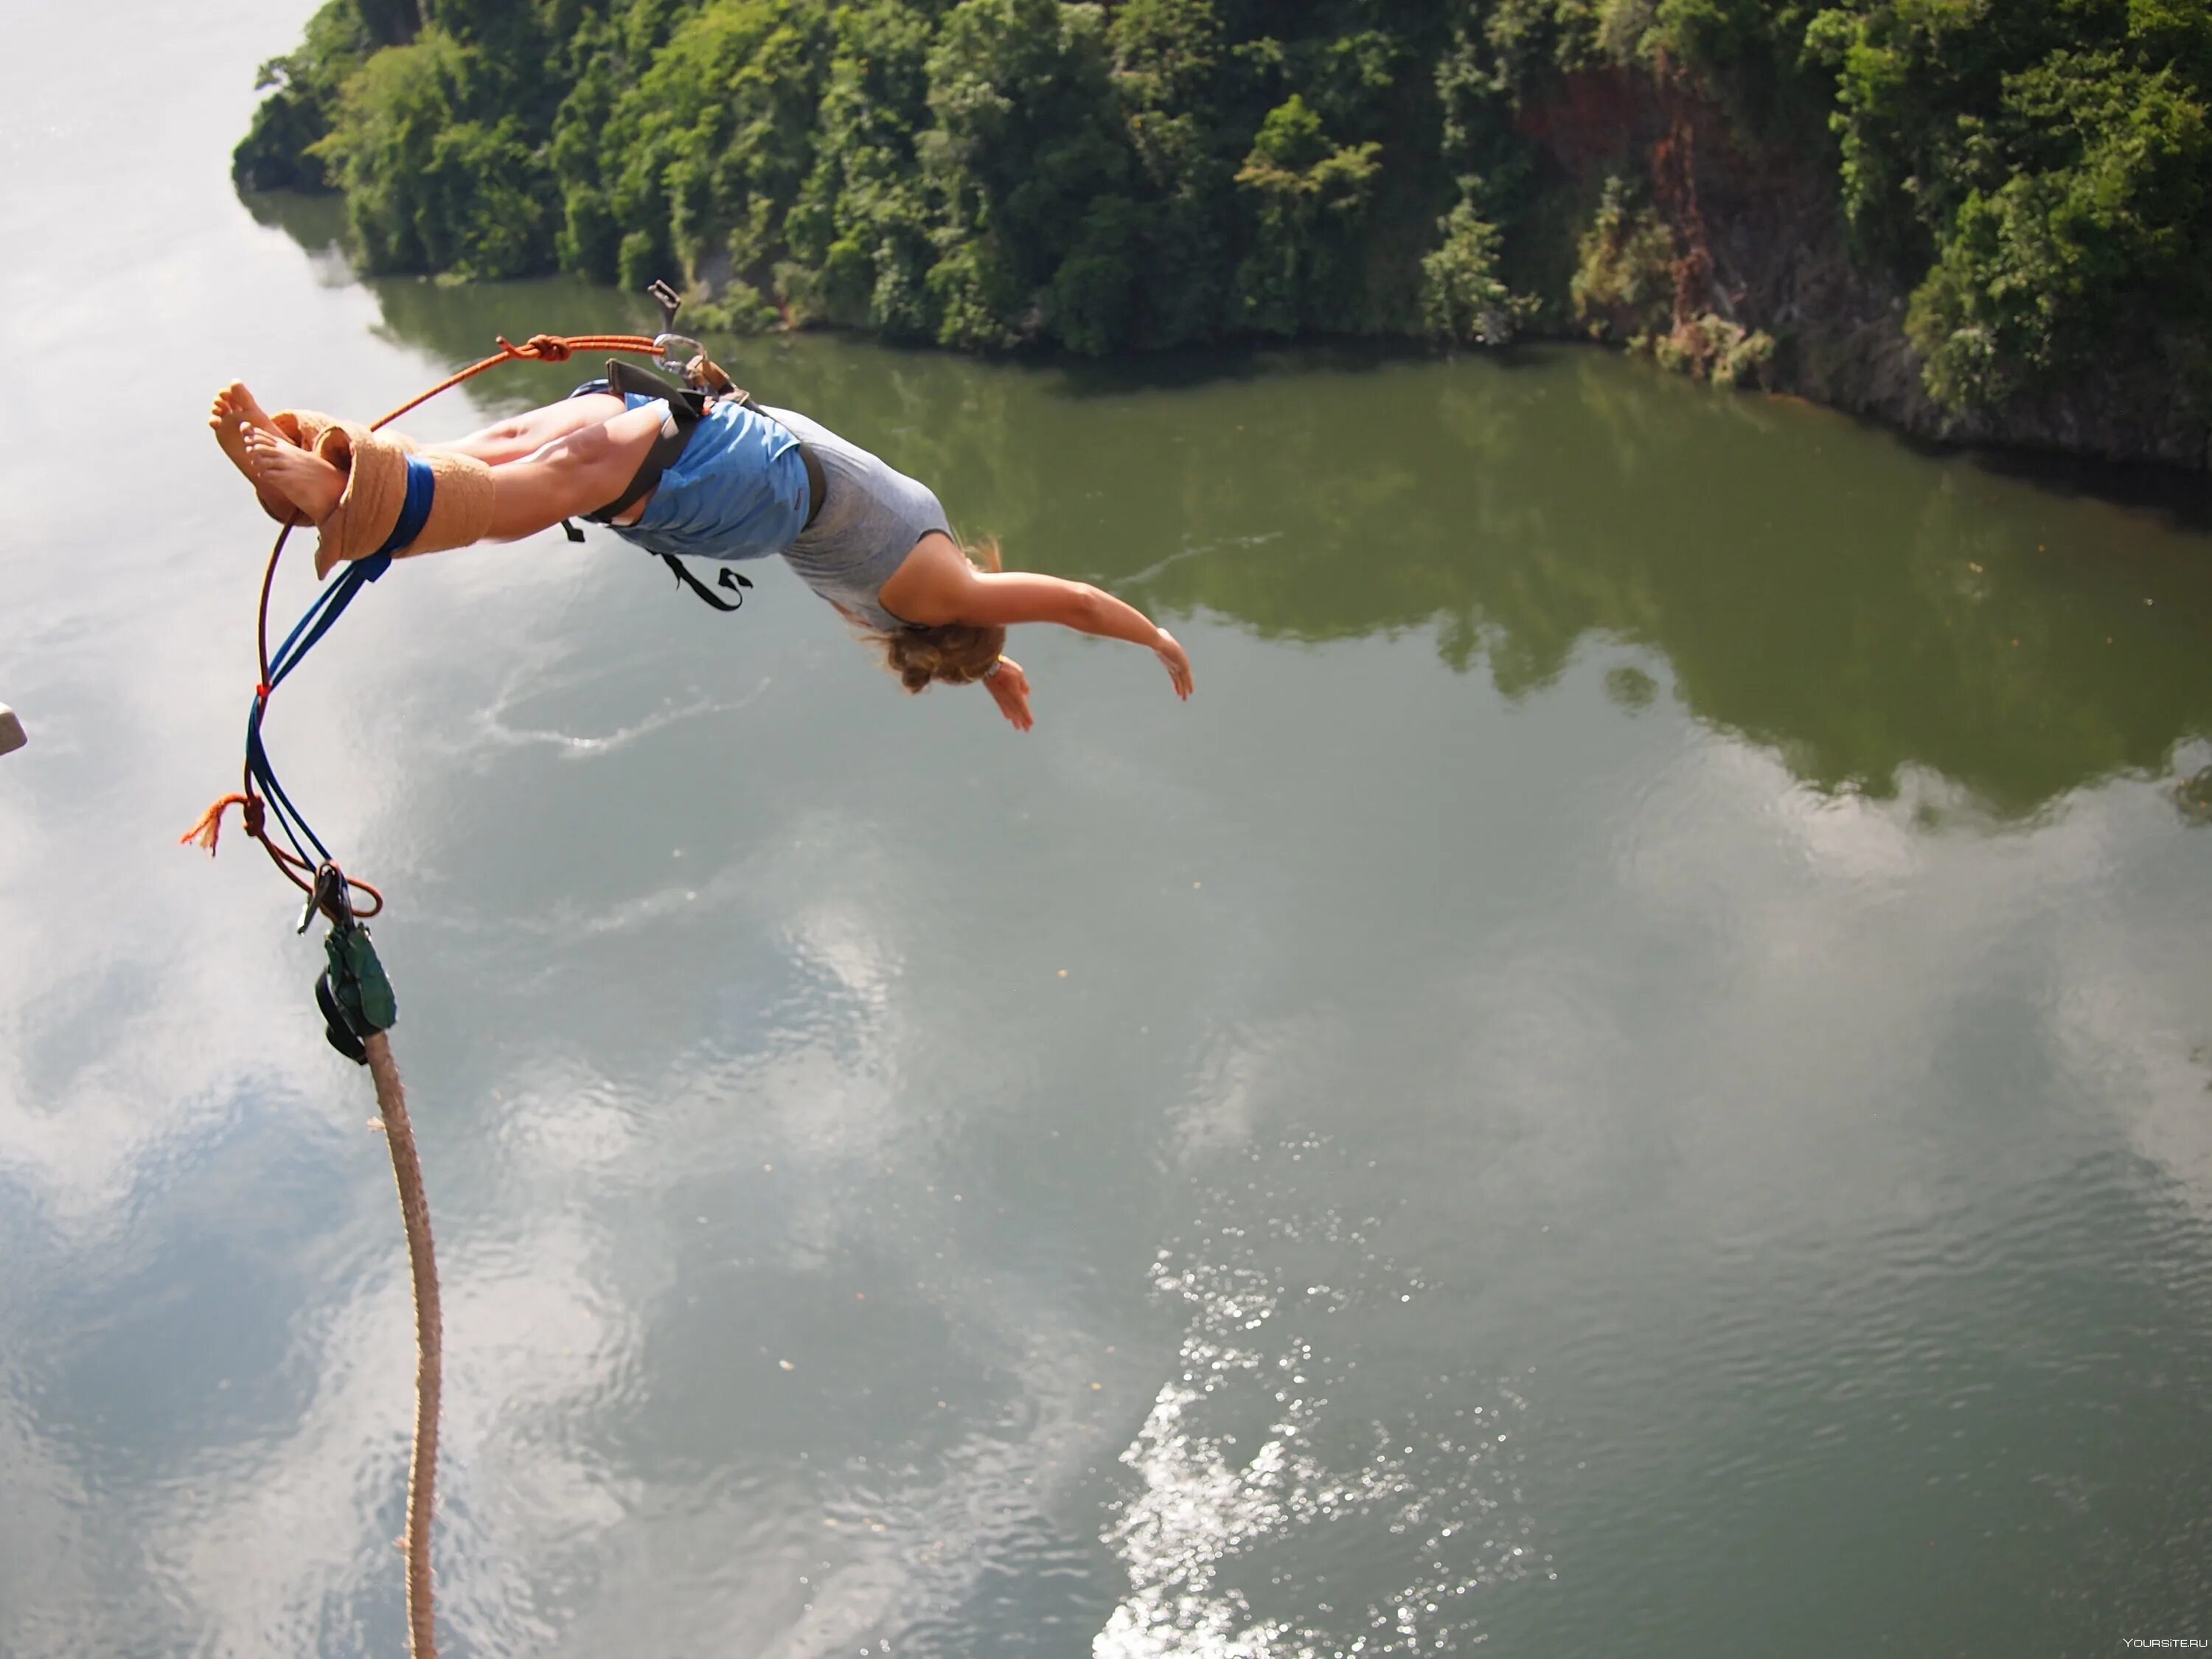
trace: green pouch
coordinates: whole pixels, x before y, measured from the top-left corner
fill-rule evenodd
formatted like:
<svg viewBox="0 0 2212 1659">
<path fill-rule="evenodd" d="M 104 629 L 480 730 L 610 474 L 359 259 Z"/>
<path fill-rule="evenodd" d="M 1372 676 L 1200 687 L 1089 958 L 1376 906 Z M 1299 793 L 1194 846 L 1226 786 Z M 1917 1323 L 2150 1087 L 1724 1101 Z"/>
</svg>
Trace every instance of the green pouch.
<svg viewBox="0 0 2212 1659">
<path fill-rule="evenodd" d="M 396 998 L 365 927 L 356 926 L 344 931 L 333 927 L 325 941 L 331 988 L 348 1024 L 359 1037 L 392 1028 L 397 1020 Z"/>
</svg>

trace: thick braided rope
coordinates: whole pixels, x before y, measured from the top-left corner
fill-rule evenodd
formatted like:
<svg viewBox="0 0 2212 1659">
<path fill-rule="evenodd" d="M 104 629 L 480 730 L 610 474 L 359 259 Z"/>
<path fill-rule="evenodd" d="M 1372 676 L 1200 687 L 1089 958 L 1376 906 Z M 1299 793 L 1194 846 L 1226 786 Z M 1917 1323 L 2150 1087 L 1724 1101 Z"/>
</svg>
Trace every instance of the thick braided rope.
<svg viewBox="0 0 2212 1659">
<path fill-rule="evenodd" d="M 442 1378 L 441 1310 L 430 1217 L 400 1076 L 386 1032 L 376 1032 L 364 1041 L 382 1123 L 390 1151 L 408 1247 L 416 1326 L 417 1366 L 413 1441 L 404 1547 L 406 1553 L 406 1601 L 412 1659 L 435 1659 L 436 1644 L 430 1549 Z"/>
<path fill-rule="evenodd" d="M 434 1659 L 437 1653 L 431 1549 L 442 1380 L 442 1317 L 430 1217 L 402 1081 L 386 1032 L 368 1036 L 363 1044 L 392 1158 L 408 1249 L 416 1326 L 417 1364 L 415 1413 L 404 1549 L 406 1556 L 406 1604 L 411 1659 Z M 434 397 L 503 362 L 528 360 L 557 364 L 580 351 L 658 355 L 654 340 L 640 335 L 537 336 L 518 347 L 501 336 L 499 352 L 474 362 L 376 420 L 371 429 L 380 428 Z M 241 792 L 218 799 L 184 838 L 214 851 L 225 807 L 235 804 L 244 807 L 246 831 L 261 844 L 282 874 L 304 890 L 313 891 L 314 866 L 276 844 L 267 832 L 264 804 L 256 794 L 250 762 Z M 266 622 L 274 574 L 294 521 L 281 527 L 263 571 L 256 629 L 261 702 L 264 708 L 272 691 Z M 349 878 L 348 886 L 373 901 L 356 913 L 364 919 L 382 908 L 382 896 L 367 884 Z"/>
</svg>

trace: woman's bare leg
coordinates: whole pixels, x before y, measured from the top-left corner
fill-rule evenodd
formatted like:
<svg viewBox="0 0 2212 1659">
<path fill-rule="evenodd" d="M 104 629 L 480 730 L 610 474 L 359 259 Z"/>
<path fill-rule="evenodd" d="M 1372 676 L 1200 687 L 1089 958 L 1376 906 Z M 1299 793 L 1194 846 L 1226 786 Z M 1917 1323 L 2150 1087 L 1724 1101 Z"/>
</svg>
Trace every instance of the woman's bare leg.
<svg viewBox="0 0 2212 1659">
<path fill-rule="evenodd" d="M 649 406 L 571 430 L 527 457 L 490 468 L 495 490 L 491 521 L 483 540 L 512 541 L 536 533 L 568 518 L 594 510 L 620 495 L 630 482 L 662 429 L 660 411 Z M 259 487 L 274 491 L 295 506 L 307 520 L 319 526 L 336 509 L 343 494 L 346 476 L 330 461 L 284 441 L 280 435 L 241 421 L 237 435 L 248 477 Z"/>
<path fill-rule="evenodd" d="M 661 432 L 663 412 L 658 405 L 649 405 L 573 429 L 523 459 L 492 469 L 495 489 L 492 520 L 485 540 L 515 541 L 548 528 L 566 519 L 593 512 L 616 499 L 629 487 Z"/>
<path fill-rule="evenodd" d="M 589 426 L 603 424 L 624 411 L 624 400 L 610 393 L 588 393 L 568 398 L 494 424 L 454 441 L 425 447 L 469 456 L 495 466 L 525 459 L 550 443 Z"/>
<path fill-rule="evenodd" d="M 494 466 L 526 459 L 550 443 L 591 425 L 600 424 L 624 411 L 623 400 L 611 394 L 592 393 L 574 398 L 500 422 L 453 442 L 418 446 L 473 457 Z M 215 394 L 208 422 L 227 458 L 250 480 L 254 476 L 248 465 L 242 434 L 246 429 L 258 430 L 275 441 L 285 441 L 254 395 L 240 382 L 234 381 Z"/>
</svg>

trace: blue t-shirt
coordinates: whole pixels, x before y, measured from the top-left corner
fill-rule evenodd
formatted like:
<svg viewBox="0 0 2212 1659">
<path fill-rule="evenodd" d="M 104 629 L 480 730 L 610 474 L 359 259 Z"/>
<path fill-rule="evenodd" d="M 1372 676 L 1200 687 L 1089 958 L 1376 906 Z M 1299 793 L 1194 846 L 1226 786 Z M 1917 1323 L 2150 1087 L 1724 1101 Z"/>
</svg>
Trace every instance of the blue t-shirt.
<svg viewBox="0 0 2212 1659">
<path fill-rule="evenodd" d="M 728 561 L 759 558 L 780 552 L 797 538 L 805 526 L 809 503 L 808 483 L 797 438 L 780 423 L 726 400 L 713 404 L 696 427 L 682 454 L 663 474 L 642 515 L 635 524 L 611 526 L 617 534 L 650 551 Z M 629 409 L 659 401 L 634 392 L 624 400 Z"/>
</svg>

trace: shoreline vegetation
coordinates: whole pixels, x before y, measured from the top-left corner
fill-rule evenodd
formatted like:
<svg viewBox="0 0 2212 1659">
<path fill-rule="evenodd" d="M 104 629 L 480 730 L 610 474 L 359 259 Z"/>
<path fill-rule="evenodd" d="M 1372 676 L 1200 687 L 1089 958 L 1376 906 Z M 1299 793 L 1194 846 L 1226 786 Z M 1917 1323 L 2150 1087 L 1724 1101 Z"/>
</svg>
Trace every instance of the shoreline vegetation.
<svg viewBox="0 0 2212 1659">
<path fill-rule="evenodd" d="M 240 189 L 338 191 L 359 260 L 371 271 L 496 279 L 565 270 L 632 289 L 666 274 L 687 289 L 687 325 L 738 332 L 824 325 L 968 351 L 1052 349 L 1097 358 L 1241 340 L 1340 335 L 1498 345 L 1521 337 L 1592 337 L 1712 380 L 1798 393 L 1935 437 L 2212 469 L 2212 6 L 2192 0 L 325 0 L 295 51 L 261 68 L 264 99 L 233 161 Z"/>
</svg>

